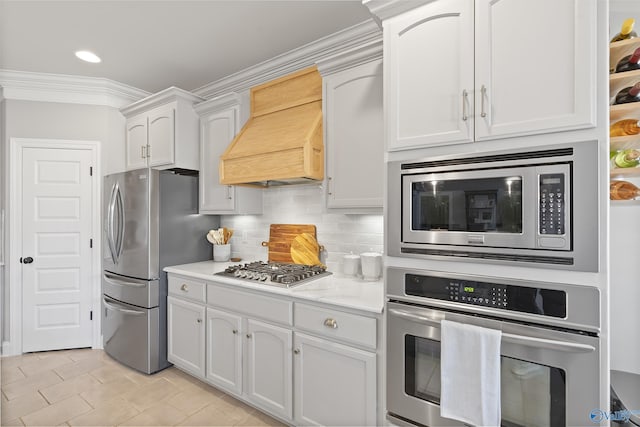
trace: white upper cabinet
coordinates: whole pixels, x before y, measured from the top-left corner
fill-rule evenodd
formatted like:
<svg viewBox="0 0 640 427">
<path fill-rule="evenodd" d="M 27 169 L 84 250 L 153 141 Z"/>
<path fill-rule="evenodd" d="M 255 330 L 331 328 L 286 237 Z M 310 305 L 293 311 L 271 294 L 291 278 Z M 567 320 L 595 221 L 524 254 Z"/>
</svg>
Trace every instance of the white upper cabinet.
<svg viewBox="0 0 640 427">
<path fill-rule="evenodd" d="M 199 213 L 204 214 L 262 214 L 262 189 L 242 187 L 219 184 L 219 158 L 241 128 L 240 108 L 241 104 L 240 97 L 236 94 L 230 94 L 201 103 L 196 106 L 196 111 L 200 118 L 200 178 Z"/>
<path fill-rule="evenodd" d="M 379 172 L 384 167 L 384 136 L 382 46 L 379 41 L 353 51 L 349 51 L 318 64 L 323 80 L 324 134 L 326 157 L 327 182 L 326 189 L 328 208 L 336 208 L 357 213 L 362 209 L 381 209 L 383 205 L 383 174 Z"/>
<path fill-rule="evenodd" d="M 147 167 L 152 167 L 160 169 L 177 168 L 195 170 L 199 169 L 199 124 L 198 117 L 193 109 L 193 104 L 203 99 L 180 89 L 172 87 L 121 109 L 126 118 L 126 150 L 125 169 L 129 170 Z"/>
<path fill-rule="evenodd" d="M 371 0 L 368 6 L 383 18 L 385 70 L 385 92 L 388 150 L 395 150 L 595 127 L 596 0 L 540 0 L 524 2 L 517 0 L 436 0 L 407 11 L 407 2 Z M 394 8 L 402 13 L 391 16 Z"/>
</svg>

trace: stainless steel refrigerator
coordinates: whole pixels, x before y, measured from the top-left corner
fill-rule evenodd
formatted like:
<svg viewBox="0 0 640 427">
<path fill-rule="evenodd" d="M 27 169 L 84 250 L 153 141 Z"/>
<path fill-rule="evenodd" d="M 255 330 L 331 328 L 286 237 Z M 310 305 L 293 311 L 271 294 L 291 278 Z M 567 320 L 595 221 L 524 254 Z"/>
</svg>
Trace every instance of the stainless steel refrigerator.
<svg viewBox="0 0 640 427">
<path fill-rule="evenodd" d="M 211 259 L 212 249 L 205 236 L 210 229 L 218 227 L 219 217 L 198 214 L 198 179 L 197 175 L 147 169 L 141 169 L 106 176 L 104 180 L 104 233 L 102 292 L 102 327 L 105 352 L 122 363 L 141 372 L 152 373 L 171 365 L 167 360 L 167 275 L 162 269 L 167 266 Z"/>
</svg>

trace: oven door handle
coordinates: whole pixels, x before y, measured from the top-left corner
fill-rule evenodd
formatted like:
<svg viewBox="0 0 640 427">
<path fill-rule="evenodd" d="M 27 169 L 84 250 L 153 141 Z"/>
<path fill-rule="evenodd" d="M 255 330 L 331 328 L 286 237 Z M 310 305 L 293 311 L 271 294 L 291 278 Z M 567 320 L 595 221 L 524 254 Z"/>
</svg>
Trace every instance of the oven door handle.
<svg viewBox="0 0 640 427">
<path fill-rule="evenodd" d="M 532 347 L 569 352 L 574 352 L 587 353 L 595 351 L 595 347 L 591 345 L 585 344 L 562 341 L 507 333 L 502 333 L 502 338 L 503 342 Z M 427 323 L 436 327 L 440 327 L 440 319 L 435 319 L 410 313 L 402 310 L 390 309 L 389 313 L 402 317 Z"/>
</svg>

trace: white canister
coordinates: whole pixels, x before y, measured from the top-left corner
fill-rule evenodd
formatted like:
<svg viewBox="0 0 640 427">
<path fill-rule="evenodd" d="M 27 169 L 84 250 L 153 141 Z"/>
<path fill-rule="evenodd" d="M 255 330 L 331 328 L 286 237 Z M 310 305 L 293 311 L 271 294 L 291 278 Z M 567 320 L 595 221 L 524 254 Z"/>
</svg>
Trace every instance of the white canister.
<svg viewBox="0 0 640 427">
<path fill-rule="evenodd" d="M 343 272 L 346 277 L 357 277 L 359 273 L 360 267 L 360 256 L 353 254 L 348 254 L 343 256 Z"/>
<path fill-rule="evenodd" d="M 360 254 L 362 270 L 363 279 L 366 281 L 378 281 L 382 274 L 382 254 L 375 252 L 368 252 Z"/>
<path fill-rule="evenodd" d="M 230 248 L 231 244 L 213 244 L 213 261 L 229 261 L 231 252 Z"/>
</svg>

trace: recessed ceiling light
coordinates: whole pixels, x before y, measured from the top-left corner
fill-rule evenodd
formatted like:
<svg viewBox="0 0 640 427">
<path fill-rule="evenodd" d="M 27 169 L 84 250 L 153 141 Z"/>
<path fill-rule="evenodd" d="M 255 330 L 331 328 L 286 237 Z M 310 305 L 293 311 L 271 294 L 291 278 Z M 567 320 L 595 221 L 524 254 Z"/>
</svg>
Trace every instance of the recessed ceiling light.
<svg viewBox="0 0 640 427">
<path fill-rule="evenodd" d="M 100 57 L 99 57 L 95 54 L 89 51 L 76 51 L 75 54 L 78 58 L 84 61 L 92 63 L 100 63 L 101 61 Z"/>
</svg>

